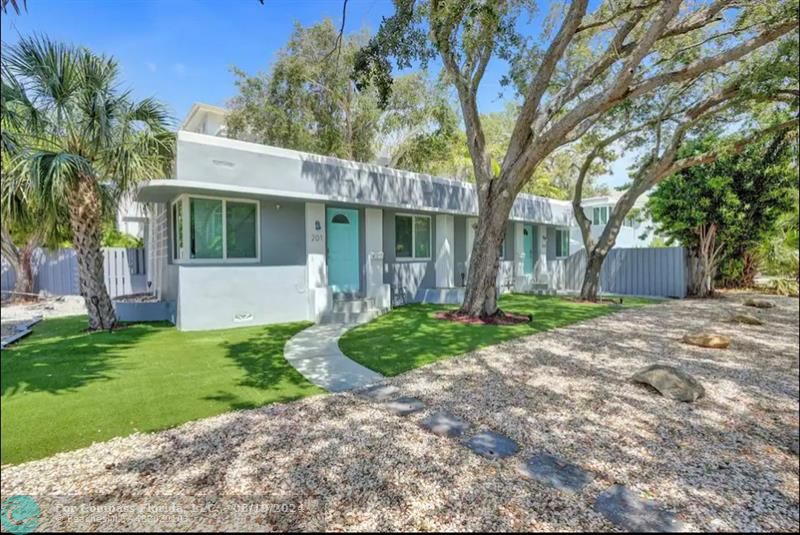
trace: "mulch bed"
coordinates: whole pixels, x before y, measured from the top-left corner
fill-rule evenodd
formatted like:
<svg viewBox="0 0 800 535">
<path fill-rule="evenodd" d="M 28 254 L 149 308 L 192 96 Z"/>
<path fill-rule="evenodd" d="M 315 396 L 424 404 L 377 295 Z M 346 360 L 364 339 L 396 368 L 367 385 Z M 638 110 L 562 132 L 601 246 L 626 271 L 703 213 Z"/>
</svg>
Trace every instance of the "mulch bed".
<svg viewBox="0 0 800 535">
<path fill-rule="evenodd" d="M 623 304 L 623 298 L 599 298 L 595 301 L 587 300 L 580 299 L 579 297 L 565 297 L 564 299 L 574 303 L 583 304 L 610 304 L 619 305 Z"/>
<path fill-rule="evenodd" d="M 470 316 L 457 310 L 452 311 L 444 311 L 438 312 L 433 316 L 437 319 L 457 322 L 466 324 L 489 325 L 511 325 L 527 323 L 533 320 L 532 315 L 523 315 L 503 312 L 487 318 L 478 318 Z"/>
</svg>

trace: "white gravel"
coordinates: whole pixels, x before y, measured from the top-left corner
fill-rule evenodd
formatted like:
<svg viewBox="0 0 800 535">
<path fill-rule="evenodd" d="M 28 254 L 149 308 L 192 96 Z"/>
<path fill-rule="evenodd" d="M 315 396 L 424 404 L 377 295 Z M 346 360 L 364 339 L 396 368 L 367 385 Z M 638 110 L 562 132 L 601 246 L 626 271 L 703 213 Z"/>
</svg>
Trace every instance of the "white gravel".
<svg viewBox="0 0 800 535">
<path fill-rule="evenodd" d="M 2 497 L 22 493 L 37 496 L 43 508 L 41 530 L 201 529 L 253 530 L 614 530 L 592 507 L 596 495 L 614 483 L 624 484 L 643 497 L 661 502 L 692 530 L 796 530 L 798 526 L 798 434 L 798 299 L 765 297 L 778 305 L 766 311 L 747 310 L 767 321 L 763 327 L 725 323 L 746 296 L 738 295 L 720 300 L 678 302 L 632 310 L 507 343 L 428 366 L 392 379 L 404 395 L 418 396 L 433 410 L 447 410 L 473 423 L 473 431 L 492 429 L 514 438 L 523 450 L 513 458 L 490 462 L 471 453 L 457 441 L 428 433 L 418 426 L 428 410 L 405 418 L 391 416 L 377 405 L 348 394 L 329 395 L 206 419 L 156 434 L 138 434 L 2 470 Z M 595 481 L 573 496 L 520 477 L 516 464 L 538 450 L 554 453 L 591 471 Z M 692 405 L 671 401 L 626 379 L 638 368 L 658 362 L 678 366 L 695 376 L 706 388 L 706 397 Z M 702 349 L 680 343 L 683 334 L 703 329 L 729 336 L 733 342 L 728 350 Z M 84 509 L 58 506 L 78 502 L 63 495 L 80 495 Z"/>
<path fill-rule="evenodd" d="M 49 296 L 45 298 L 30 302 L 21 302 L 11 303 L 3 302 L 0 314 L 3 324 L 9 321 L 26 320 L 31 319 L 36 316 L 42 316 L 46 319 L 56 317 L 86 314 L 85 302 L 83 297 L 79 296 L 70 295 L 68 296 Z"/>
</svg>

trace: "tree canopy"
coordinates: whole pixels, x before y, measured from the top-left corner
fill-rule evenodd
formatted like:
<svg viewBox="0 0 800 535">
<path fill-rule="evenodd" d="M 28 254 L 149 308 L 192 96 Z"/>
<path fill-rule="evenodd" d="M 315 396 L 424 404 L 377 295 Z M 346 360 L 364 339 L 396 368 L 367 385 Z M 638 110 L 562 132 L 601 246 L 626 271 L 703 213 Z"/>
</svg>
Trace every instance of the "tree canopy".
<svg viewBox="0 0 800 535">
<path fill-rule="evenodd" d="M 715 246 L 718 250 L 719 276 L 727 284 L 751 285 L 758 265 L 757 251 L 762 243 L 778 231 L 778 222 L 795 208 L 797 192 L 796 149 L 797 138 L 781 131 L 777 136 L 751 144 L 741 153 L 720 158 L 711 163 L 684 169 L 658 185 L 648 201 L 647 209 L 651 214 L 658 233 L 698 254 L 701 243 L 701 228 L 716 228 Z M 715 136 L 696 141 L 684 149 L 683 157 L 706 152 L 721 141 Z"/>
</svg>

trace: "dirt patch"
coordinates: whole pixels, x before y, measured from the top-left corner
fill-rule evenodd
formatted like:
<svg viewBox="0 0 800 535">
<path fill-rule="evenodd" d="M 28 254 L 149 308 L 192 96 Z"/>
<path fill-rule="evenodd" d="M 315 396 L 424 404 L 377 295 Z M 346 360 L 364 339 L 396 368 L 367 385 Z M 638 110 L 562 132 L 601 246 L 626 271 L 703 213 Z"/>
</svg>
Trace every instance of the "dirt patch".
<svg viewBox="0 0 800 535">
<path fill-rule="evenodd" d="M 441 320 L 453 321 L 466 324 L 491 325 L 511 325 L 527 323 L 533 320 L 532 315 L 522 315 L 510 313 L 503 313 L 487 318 L 476 318 L 456 310 L 452 311 L 447 311 L 437 312 L 434 317 Z"/>
</svg>

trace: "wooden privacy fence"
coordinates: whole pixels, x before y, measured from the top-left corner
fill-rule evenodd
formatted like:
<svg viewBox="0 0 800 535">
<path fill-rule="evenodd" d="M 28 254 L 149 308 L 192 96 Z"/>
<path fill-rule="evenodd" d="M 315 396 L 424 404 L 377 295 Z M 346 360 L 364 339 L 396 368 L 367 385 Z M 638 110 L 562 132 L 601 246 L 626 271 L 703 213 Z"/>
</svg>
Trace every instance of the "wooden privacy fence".
<svg viewBox="0 0 800 535">
<path fill-rule="evenodd" d="M 601 270 L 600 287 L 602 292 L 618 294 L 686 298 L 688 282 L 686 249 L 679 247 L 663 248 L 613 248 L 608 255 Z M 565 260 L 565 289 L 578 291 L 581 289 L 587 259 L 585 251 L 581 250 Z"/>
<path fill-rule="evenodd" d="M 34 291 L 38 292 L 43 290 L 54 295 L 80 295 L 80 290 L 77 257 L 74 249 L 45 250 L 40 248 L 34 255 Z M 111 297 L 146 291 L 146 263 L 144 248 L 103 248 L 104 270 L 106 287 Z M 16 276 L 10 265 L 3 259 L 0 280 L 0 287 L 4 293 L 13 290 Z"/>
</svg>

